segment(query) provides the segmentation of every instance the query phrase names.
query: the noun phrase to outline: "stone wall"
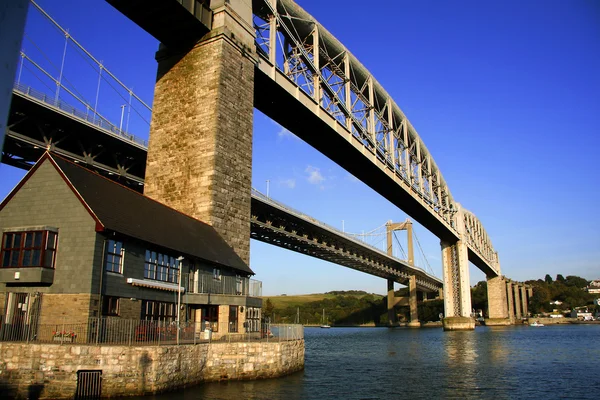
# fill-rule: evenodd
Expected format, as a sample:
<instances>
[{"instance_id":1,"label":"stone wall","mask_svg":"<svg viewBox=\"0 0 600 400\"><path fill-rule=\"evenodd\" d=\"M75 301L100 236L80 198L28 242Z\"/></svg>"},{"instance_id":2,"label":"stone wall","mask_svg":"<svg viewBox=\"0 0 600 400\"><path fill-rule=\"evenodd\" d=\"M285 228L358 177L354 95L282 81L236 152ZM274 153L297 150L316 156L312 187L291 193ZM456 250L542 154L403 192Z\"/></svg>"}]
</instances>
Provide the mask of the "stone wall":
<instances>
[{"instance_id":1,"label":"stone wall","mask_svg":"<svg viewBox=\"0 0 600 400\"><path fill-rule=\"evenodd\" d=\"M0 343L0 398L15 397L27 398L33 389L43 399L64 399L73 398L76 390L78 370L102 370L102 397L146 394L171 390L207 381L272 378L302 370L304 366L304 340L284 342L224 343L172 346L146 346L140 347L43 344Z\"/></svg>"}]
</instances>

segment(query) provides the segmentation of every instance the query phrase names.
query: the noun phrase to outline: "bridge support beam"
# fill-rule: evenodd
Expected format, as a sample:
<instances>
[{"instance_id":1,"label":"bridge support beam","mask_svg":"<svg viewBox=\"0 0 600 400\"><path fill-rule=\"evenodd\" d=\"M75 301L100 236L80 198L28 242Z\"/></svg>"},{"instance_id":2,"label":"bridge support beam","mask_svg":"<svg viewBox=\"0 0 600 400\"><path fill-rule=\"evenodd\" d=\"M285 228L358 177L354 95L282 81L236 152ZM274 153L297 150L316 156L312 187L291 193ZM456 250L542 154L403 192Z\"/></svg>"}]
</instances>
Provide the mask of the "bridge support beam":
<instances>
[{"instance_id":1,"label":"bridge support beam","mask_svg":"<svg viewBox=\"0 0 600 400\"><path fill-rule=\"evenodd\" d=\"M416 276L412 274L409 279L409 298L410 316L410 320L408 324L409 327L420 327L421 325L418 316L417 297Z\"/></svg>"},{"instance_id":2,"label":"bridge support beam","mask_svg":"<svg viewBox=\"0 0 600 400\"><path fill-rule=\"evenodd\" d=\"M521 323L522 314L521 313L521 308L520 293L519 284L514 283L516 284L513 284L514 298L515 313L516 319L515 323Z\"/></svg>"},{"instance_id":3,"label":"bridge support beam","mask_svg":"<svg viewBox=\"0 0 600 400\"><path fill-rule=\"evenodd\" d=\"M515 316L514 301L513 288L512 290L513 285L511 281L507 279L506 284L506 291L508 310L508 316L511 323L512 325L515 321Z\"/></svg>"},{"instance_id":4,"label":"bridge support beam","mask_svg":"<svg viewBox=\"0 0 600 400\"><path fill-rule=\"evenodd\" d=\"M441 241L442 253L442 258L444 289L444 313L443 326L444 330L473 330L475 327L475 322L471 315L471 303L470 284L468 264L468 249L466 243L459 241L452 243Z\"/></svg>"},{"instance_id":5,"label":"bridge support beam","mask_svg":"<svg viewBox=\"0 0 600 400\"><path fill-rule=\"evenodd\" d=\"M527 290L525 286L521 284L520 288L521 292L522 310L523 314L523 318L527 318L528 316L528 307Z\"/></svg>"},{"instance_id":6,"label":"bridge support beam","mask_svg":"<svg viewBox=\"0 0 600 400\"><path fill-rule=\"evenodd\" d=\"M505 279L501 276L496 276L494 277L487 277L488 309L488 318L485 323L489 326L506 325L510 325L511 321L509 317L508 302L507 298L506 283Z\"/></svg>"},{"instance_id":7,"label":"bridge support beam","mask_svg":"<svg viewBox=\"0 0 600 400\"><path fill-rule=\"evenodd\" d=\"M190 49L183 50L167 48L157 52L158 68L150 133L144 194L152 198L213 226L217 231L245 262L249 264L253 111L255 51L251 4L243 0L211 1L213 9L213 29Z\"/></svg>"},{"instance_id":8,"label":"bridge support beam","mask_svg":"<svg viewBox=\"0 0 600 400\"><path fill-rule=\"evenodd\" d=\"M394 290L394 279L387 279L387 296L388 318L388 326L398 326L397 316L394 307L396 303L395 295Z\"/></svg>"}]
</instances>

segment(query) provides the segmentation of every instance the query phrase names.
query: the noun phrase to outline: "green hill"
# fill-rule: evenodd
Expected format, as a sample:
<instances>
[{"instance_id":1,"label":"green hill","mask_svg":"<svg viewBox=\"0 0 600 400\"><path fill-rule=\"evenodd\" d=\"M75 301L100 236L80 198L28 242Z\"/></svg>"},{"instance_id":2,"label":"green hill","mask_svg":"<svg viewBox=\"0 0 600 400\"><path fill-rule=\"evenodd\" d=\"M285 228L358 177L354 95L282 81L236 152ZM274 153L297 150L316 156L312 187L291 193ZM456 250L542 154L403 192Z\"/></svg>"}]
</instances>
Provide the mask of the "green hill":
<instances>
[{"instance_id":1,"label":"green hill","mask_svg":"<svg viewBox=\"0 0 600 400\"><path fill-rule=\"evenodd\" d=\"M387 311L387 301L385 296L359 291L337 291L320 294L294 295L264 296L263 315L275 323L296 323L299 313L300 323L307 325L322 325L322 317L324 309L327 322L331 325L348 325L352 326L365 325L386 325L388 320ZM419 314L424 321L437 320L437 316L443 307L442 301L431 301L419 305ZM408 307L399 307L395 310L401 317L408 318ZM406 295L401 289L401 295Z\"/></svg>"}]
</instances>

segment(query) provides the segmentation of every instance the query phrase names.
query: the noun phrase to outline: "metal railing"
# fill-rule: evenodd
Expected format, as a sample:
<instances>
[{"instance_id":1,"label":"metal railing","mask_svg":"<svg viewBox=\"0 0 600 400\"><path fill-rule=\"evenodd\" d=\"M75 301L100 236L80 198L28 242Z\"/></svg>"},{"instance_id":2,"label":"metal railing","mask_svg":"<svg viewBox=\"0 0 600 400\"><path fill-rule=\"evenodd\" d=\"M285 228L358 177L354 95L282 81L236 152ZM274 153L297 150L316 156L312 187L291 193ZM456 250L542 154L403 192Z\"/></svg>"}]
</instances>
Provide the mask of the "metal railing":
<instances>
[{"instance_id":1,"label":"metal railing","mask_svg":"<svg viewBox=\"0 0 600 400\"><path fill-rule=\"evenodd\" d=\"M22 84L14 83L13 90L18 93L42 102L52 107L60 110L78 119L83 120L99 128L107 131L122 138L147 148L148 144L147 141L139 138L134 135L126 133L90 108L83 111L61 100L56 100L55 96L50 96L43 92Z\"/></svg>"},{"instance_id":2,"label":"metal railing","mask_svg":"<svg viewBox=\"0 0 600 400\"><path fill-rule=\"evenodd\" d=\"M256 297L262 297L262 282L257 280L251 279L245 277L227 276L222 275L216 279L213 275L198 273L182 274L182 282L186 282L186 292L193 294L215 294L234 295Z\"/></svg>"},{"instance_id":3,"label":"metal railing","mask_svg":"<svg viewBox=\"0 0 600 400\"><path fill-rule=\"evenodd\" d=\"M38 324L34 325L16 321L6 322L4 315L0 319L0 341L8 341L34 343L51 343L63 345L73 344L110 345L124 345L128 346L149 345L168 345L191 344L217 342L228 342L273 341L277 342L295 340L300 340L304 338L304 330L302 325L294 324L273 324L265 323L259 324L260 328L253 332L236 332L237 327L227 323L193 322L159 321L132 320L110 317L90 318L87 323L72 323L62 322Z\"/></svg>"}]
</instances>

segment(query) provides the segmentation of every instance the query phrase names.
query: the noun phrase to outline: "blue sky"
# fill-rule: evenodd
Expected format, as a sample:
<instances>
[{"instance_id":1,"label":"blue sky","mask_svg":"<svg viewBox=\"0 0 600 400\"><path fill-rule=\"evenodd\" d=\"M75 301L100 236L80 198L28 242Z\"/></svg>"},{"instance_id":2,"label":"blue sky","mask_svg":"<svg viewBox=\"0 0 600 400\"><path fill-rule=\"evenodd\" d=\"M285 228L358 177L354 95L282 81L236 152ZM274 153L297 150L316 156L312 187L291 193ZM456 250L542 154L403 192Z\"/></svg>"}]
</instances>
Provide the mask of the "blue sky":
<instances>
[{"instance_id":1,"label":"blue sky","mask_svg":"<svg viewBox=\"0 0 600 400\"><path fill-rule=\"evenodd\" d=\"M437 162L455 199L480 218L498 251L503 274L517 280L542 278L546 274L578 275L589 279L600 278L600 218L595 206L600 194L600 73L600 4L593 1L513 1L491 2L469 1L381 1L367 8L364 2L341 0L306 0L298 2L337 37L373 74L409 118ZM253 186L265 193L268 179L271 197L341 229L352 232L368 231L390 220L401 221L408 216L299 139L284 130L259 112L255 112L253 159ZM75 1L38 0L39 4L140 97L151 104L156 67L154 59L157 42L101 0ZM251 264L267 295L357 289L384 294L386 286L384 280L254 241L251 243ZM65 40L31 9L24 48L37 62L59 65ZM93 104L98 76L69 46L63 75ZM434 273L441 278L440 241L417 224L414 228ZM103 81L100 92L98 109L118 125L123 100ZM4 197L23 175L23 171L0 165L0 198ZM146 138L148 126L132 111L129 131ZM45 89L29 70L24 70L22 81ZM471 284L483 279L483 274L471 266ZM416 256L419 266L426 265Z\"/></svg>"}]
</instances>

